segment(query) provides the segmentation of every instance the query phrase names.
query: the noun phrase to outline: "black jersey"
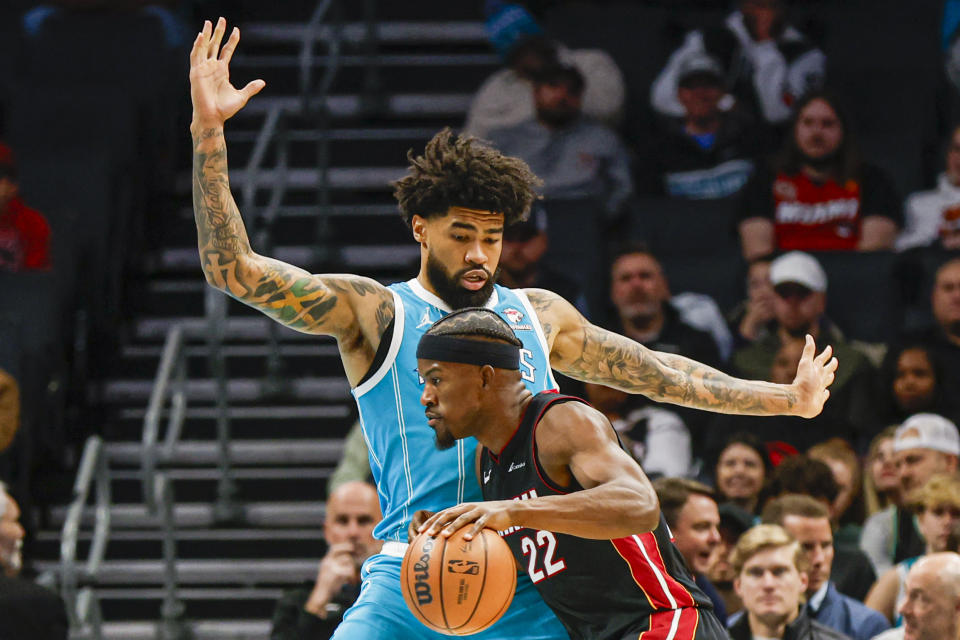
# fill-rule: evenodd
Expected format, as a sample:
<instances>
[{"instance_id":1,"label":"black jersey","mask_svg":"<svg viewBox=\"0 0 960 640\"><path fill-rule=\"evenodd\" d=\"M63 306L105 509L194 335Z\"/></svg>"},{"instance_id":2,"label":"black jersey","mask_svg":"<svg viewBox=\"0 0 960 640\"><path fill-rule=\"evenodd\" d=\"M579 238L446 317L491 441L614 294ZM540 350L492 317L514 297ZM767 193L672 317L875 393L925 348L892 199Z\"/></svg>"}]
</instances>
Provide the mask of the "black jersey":
<instances>
[{"instance_id":1,"label":"black jersey","mask_svg":"<svg viewBox=\"0 0 960 640\"><path fill-rule=\"evenodd\" d=\"M686 569L681 555L671 542L669 530L662 516L655 531L612 540L587 539L565 534L515 527L499 533L509 545L521 567L525 568L547 605L552 608L573 639L619 640L628 634L649 631L650 637L689 640L694 638L702 610L713 610L709 598L699 589ZM559 403L584 400L551 392L544 392L532 397L517 429L499 456L484 448L481 455L481 481L484 498L488 500L523 499L571 493L583 489L574 479L570 487L557 487L550 482L539 463L535 441L536 426L548 408Z\"/></svg>"}]
</instances>

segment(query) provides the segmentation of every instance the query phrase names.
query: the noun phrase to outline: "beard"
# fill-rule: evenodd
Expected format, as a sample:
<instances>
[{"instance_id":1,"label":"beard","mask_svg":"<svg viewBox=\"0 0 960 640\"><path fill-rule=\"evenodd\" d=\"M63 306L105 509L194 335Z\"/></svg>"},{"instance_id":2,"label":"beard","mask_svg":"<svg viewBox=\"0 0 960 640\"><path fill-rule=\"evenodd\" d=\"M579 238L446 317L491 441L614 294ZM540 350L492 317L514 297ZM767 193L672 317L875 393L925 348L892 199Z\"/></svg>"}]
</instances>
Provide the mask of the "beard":
<instances>
[{"instance_id":1,"label":"beard","mask_svg":"<svg viewBox=\"0 0 960 640\"><path fill-rule=\"evenodd\" d=\"M839 149L836 149L822 156L815 157L808 155L798 148L801 164L810 166L817 171L824 171L839 168Z\"/></svg>"},{"instance_id":2,"label":"beard","mask_svg":"<svg viewBox=\"0 0 960 640\"><path fill-rule=\"evenodd\" d=\"M812 325L789 326L781 325L784 330L790 337L799 339L805 337L807 333L811 333Z\"/></svg>"},{"instance_id":3,"label":"beard","mask_svg":"<svg viewBox=\"0 0 960 640\"><path fill-rule=\"evenodd\" d=\"M944 325L944 332L953 337L960 337L960 320L955 320L949 322Z\"/></svg>"},{"instance_id":4,"label":"beard","mask_svg":"<svg viewBox=\"0 0 960 640\"><path fill-rule=\"evenodd\" d=\"M580 111L576 109L564 108L543 108L537 109L537 116L540 121L549 127L555 129L560 129L565 127L577 119L580 115Z\"/></svg>"},{"instance_id":5,"label":"beard","mask_svg":"<svg viewBox=\"0 0 960 640\"><path fill-rule=\"evenodd\" d=\"M492 295L494 285L500 274L500 267L491 275L484 267L476 266L464 268L451 276L440 261L431 253L427 255L426 274L429 281L441 299L453 309L460 309L470 307L483 307ZM481 268L487 275L486 281L480 289L472 291L461 286L459 282L465 273Z\"/></svg>"},{"instance_id":6,"label":"beard","mask_svg":"<svg viewBox=\"0 0 960 640\"><path fill-rule=\"evenodd\" d=\"M435 440L436 448L441 451L449 450L456 444L456 440L448 430L441 431L435 429Z\"/></svg>"}]
</instances>

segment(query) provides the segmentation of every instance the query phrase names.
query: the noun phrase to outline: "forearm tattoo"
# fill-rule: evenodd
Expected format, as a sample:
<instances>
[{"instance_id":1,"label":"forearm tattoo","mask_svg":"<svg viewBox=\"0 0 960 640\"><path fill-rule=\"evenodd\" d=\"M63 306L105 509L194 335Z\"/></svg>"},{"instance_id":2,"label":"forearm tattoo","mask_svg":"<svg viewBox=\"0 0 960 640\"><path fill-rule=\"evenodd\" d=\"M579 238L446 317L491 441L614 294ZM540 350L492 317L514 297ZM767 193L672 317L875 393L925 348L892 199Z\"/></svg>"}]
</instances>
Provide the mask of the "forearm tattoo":
<instances>
[{"instance_id":1,"label":"forearm tattoo","mask_svg":"<svg viewBox=\"0 0 960 640\"><path fill-rule=\"evenodd\" d=\"M627 392L643 394L654 400L717 412L756 415L788 413L797 403L796 393L787 386L735 378L706 365L678 355L654 352L623 336L594 326L558 296L529 292L528 296L553 347L550 363L561 373L582 381L610 386Z\"/></svg>"},{"instance_id":2,"label":"forearm tattoo","mask_svg":"<svg viewBox=\"0 0 960 640\"><path fill-rule=\"evenodd\" d=\"M347 293L349 286L357 296L375 295L381 298L376 311L377 324L381 332L393 317L392 299L387 291L358 276L314 276L306 271L279 261L255 255L252 251L239 210L230 192L227 169L226 146L221 129L205 129L194 134L193 202L202 267L209 282L240 301L259 309L272 318L297 330L312 333L330 333L330 327L325 326L338 302L338 296Z\"/></svg>"}]
</instances>

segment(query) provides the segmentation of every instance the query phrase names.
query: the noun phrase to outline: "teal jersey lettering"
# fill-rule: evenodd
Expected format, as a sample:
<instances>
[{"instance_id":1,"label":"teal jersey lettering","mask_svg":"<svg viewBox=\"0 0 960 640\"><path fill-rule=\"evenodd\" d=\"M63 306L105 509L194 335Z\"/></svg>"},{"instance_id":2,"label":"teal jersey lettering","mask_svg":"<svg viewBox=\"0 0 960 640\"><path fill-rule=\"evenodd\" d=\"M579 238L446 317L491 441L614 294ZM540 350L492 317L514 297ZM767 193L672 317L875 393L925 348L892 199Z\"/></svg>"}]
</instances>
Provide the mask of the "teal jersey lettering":
<instances>
[{"instance_id":1,"label":"teal jersey lettering","mask_svg":"<svg viewBox=\"0 0 960 640\"><path fill-rule=\"evenodd\" d=\"M378 490L383 519L373 531L377 539L406 542L410 519L417 510L439 511L462 502L483 500L475 472L475 451L478 444L474 438L458 440L455 447L445 451L437 450L433 429L427 424L420 398L423 388L417 371L416 350L420 338L432 324L452 310L414 279L392 285L395 309L394 331L386 359L371 377L352 391L358 406L362 430L368 446L371 468ZM520 372L525 384L534 394L557 388L549 363L549 355L542 328L526 295L497 285L486 306L503 317L522 341Z\"/></svg>"}]
</instances>

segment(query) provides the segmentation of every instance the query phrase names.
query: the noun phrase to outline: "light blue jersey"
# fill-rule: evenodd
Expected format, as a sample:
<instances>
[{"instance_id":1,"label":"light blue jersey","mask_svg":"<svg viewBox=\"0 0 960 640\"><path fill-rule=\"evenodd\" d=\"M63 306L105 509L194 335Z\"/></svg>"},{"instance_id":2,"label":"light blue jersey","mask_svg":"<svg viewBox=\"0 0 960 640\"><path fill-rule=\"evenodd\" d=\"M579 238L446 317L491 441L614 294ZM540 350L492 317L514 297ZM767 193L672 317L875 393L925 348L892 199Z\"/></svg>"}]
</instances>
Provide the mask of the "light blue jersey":
<instances>
[{"instance_id":1,"label":"light blue jersey","mask_svg":"<svg viewBox=\"0 0 960 640\"><path fill-rule=\"evenodd\" d=\"M408 525L417 510L439 511L465 501L481 501L482 497L475 473L475 451L478 444L474 438L457 440L454 448L444 451L437 450L433 428L428 425L420 399L423 387L417 372L416 350L420 338L432 324L452 310L413 278L408 282L391 285L395 309L395 321L392 339L384 362L372 376L353 390L358 405L363 433L368 446L371 468L378 490L383 519L374 530L374 536L380 540L406 542ZM495 311L508 322L522 343L520 373L528 388L534 393L557 388L549 365L548 350L542 329L526 294L496 285L486 307Z\"/></svg>"}]
</instances>

